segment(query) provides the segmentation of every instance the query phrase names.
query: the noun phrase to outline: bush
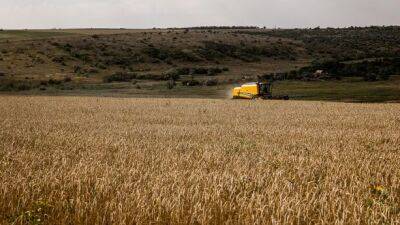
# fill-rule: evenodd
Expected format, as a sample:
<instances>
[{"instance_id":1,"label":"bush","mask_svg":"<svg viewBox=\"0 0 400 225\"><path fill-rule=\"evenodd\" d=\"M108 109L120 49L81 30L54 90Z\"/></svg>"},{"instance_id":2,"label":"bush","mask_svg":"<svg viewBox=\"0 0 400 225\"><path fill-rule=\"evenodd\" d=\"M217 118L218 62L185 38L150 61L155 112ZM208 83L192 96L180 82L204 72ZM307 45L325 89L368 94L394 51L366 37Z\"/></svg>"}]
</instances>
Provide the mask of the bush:
<instances>
[{"instance_id":1,"label":"bush","mask_svg":"<svg viewBox=\"0 0 400 225\"><path fill-rule=\"evenodd\" d=\"M48 85L48 81L41 81L40 84L42 86L47 86Z\"/></svg>"},{"instance_id":2,"label":"bush","mask_svg":"<svg viewBox=\"0 0 400 225\"><path fill-rule=\"evenodd\" d=\"M66 58L67 57L61 56L56 56L54 57L53 57L52 61L56 63L63 64L65 64Z\"/></svg>"},{"instance_id":3,"label":"bush","mask_svg":"<svg viewBox=\"0 0 400 225\"><path fill-rule=\"evenodd\" d=\"M364 80L364 81L368 81L370 82L377 81L377 75L373 73L369 73L363 76Z\"/></svg>"},{"instance_id":4,"label":"bush","mask_svg":"<svg viewBox=\"0 0 400 225\"><path fill-rule=\"evenodd\" d=\"M73 52L72 51L71 56L79 60L86 62L90 62L91 60L89 54L85 52L79 51L75 52Z\"/></svg>"},{"instance_id":5,"label":"bush","mask_svg":"<svg viewBox=\"0 0 400 225\"><path fill-rule=\"evenodd\" d=\"M70 77L65 77L64 80L64 82L68 83L66 82L71 82L72 80L72 78Z\"/></svg>"},{"instance_id":6,"label":"bush","mask_svg":"<svg viewBox=\"0 0 400 225\"><path fill-rule=\"evenodd\" d=\"M212 76L214 76L218 74L223 72L222 69L218 68L209 68L207 71L207 75Z\"/></svg>"},{"instance_id":7,"label":"bush","mask_svg":"<svg viewBox=\"0 0 400 225\"><path fill-rule=\"evenodd\" d=\"M91 67L92 68L85 69L84 72L87 73L97 73L100 71L98 69Z\"/></svg>"},{"instance_id":8,"label":"bush","mask_svg":"<svg viewBox=\"0 0 400 225\"><path fill-rule=\"evenodd\" d=\"M163 50L153 47L148 47L148 48L143 50L143 54L144 53L150 57L153 58L161 60L164 60L168 58L169 57L169 53L167 51Z\"/></svg>"},{"instance_id":9,"label":"bush","mask_svg":"<svg viewBox=\"0 0 400 225\"><path fill-rule=\"evenodd\" d=\"M49 79L48 84L51 85L60 85L62 82L59 80Z\"/></svg>"},{"instance_id":10,"label":"bush","mask_svg":"<svg viewBox=\"0 0 400 225\"><path fill-rule=\"evenodd\" d=\"M180 69L178 68L173 68L163 73L164 79L166 80L170 79L177 80L181 77L179 76L182 75L187 74L186 71L181 68Z\"/></svg>"},{"instance_id":11,"label":"bush","mask_svg":"<svg viewBox=\"0 0 400 225\"><path fill-rule=\"evenodd\" d=\"M19 91L23 91L33 89L33 88L32 84L28 83L19 83L16 85L16 89Z\"/></svg>"},{"instance_id":12,"label":"bush","mask_svg":"<svg viewBox=\"0 0 400 225\"><path fill-rule=\"evenodd\" d=\"M182 85L185 86L198 86L202 84L197 80L192 79L190 80L186 80L182 81Z\"/></svg>"},{"instance_id":13,"label":"bush","mask_svg":"<svg viewBox=\"0 0 400 225\"><path fill-rule=\"evenodd\" d=\"M78 65L76 66L74 66L74 73L81 73L82 69L82 67Z\"/></svg>"},{"instance_id":14,"label":"bush","mask_svg":"<svg viewBox=\"0 0 400 225\"><path fill-rule=\"evenodd\" d=\"M204 85L207 86L214 86L218 85L218 80L216 79L209 79L205 81Z\"/></svg>"},{"instance_id":15,"label":"bush","mask_svg":"<svg viewBox=\"0 0 400 225\"><path fill-rule=\"evenodd\" d=\"M158 81L163 80L168 80L166 79L165 79L163 75L151 74L138 74L136 77L136 79L141 80L154 80Z\"/></svg>"},{"instance_id":16,"label":"bush","mask_svg":"<svg viewBox=\"0 0 400 225\"><path fill-rule=\"evenodd\" d=\"M104 63L108 65L112 65L125 66L130 66L134 63L142 63L144 62L144 58L138 55L130 56L122 56L117 53L116 53L113 52L108 55L108 54L106 55L112 57L110 58L105 60Z\"/></svg>"},{"instance_id":17,"label":"bush","mask_svg":"<svg viewBox=\"0 0 400 225\"><path fill-rule=\"evenodd\" d=\"M208 73L208 69L206 68L190 68L190 70L189 74L192 75L199 75L206 74Z\"/></svg>"},{"instance_id":18,"label":"bush","mask_svg":"<svg viewBox=\"0 0 400 225\"><path fill-rule=\"evenodd\" d=\"M5 91L22 91L34 89L36 87L33 83L24 81L8 81L10 82L0 84L0 90Z\"/></svg>"},{"instance_id":19,"label":"bush","mask_svg":"<svg viewBox=\"0 0 400 225\"><path fill-rule=\"evenodd\" d=\"M230 70L227 68L222 68L222 69L218 67L198 67L196 68L189 68L189 73L187 74L194 75L205 75L214 76L214 75Z\"/></svg>"},{"instance_id":20,"label":"bush","mask_svg":"<svg viewBox=\"0 0 400 225\"><path fill-rule=\"evenodd\" d=\"M105 83L118 82L129 82L136 78L137 76L138 75L134 73L118 72L111 75L105 76L104 75L103 80Z\"/></svg>"},{"instance_id":21,"label":"bush","mask_svg":"<svg viewBox=\"0 0 400 225\"><path fill-rule=\"evenodd\" d=\"M188 75L190 72L190 68L184 67L176 67L178 68L173 68L167 71L166 70L166 74L174 74L179 76L182 75Z\"/></svg>"},{"instance_id":22,"label":"bush","mask_svg":"<svg viewBox=\"0 0 400 225\"><path fill-rule=\"evenodd\" d=\"M33 61L34 65L40 64L44 64L45 62L45 60L40 57L35 57L34 59L33 57L32 63ZM60 63L65 66L66 65L65 62Z\"/></svg>"},{"instance_id":23,"label":"bush","mask_svg":"<svg viewBox=\"0 0 400 225\"><path fill-rule=\"evenodd\" d=\"M266 80L273 80L275 76L275 74L273 73L267 73L269 74L265 74L261 76L261 79Z\"/></svg>"},{"instance_id":24,"label":"bush","mask_svg":"<svg viewBox=\"0 0 400 225\"><path fill-rule=\"evenodd\" d=\"M171 79L175 80L180 77L179 76L172 74L138 74L130 72L117 72L117 73L103 77L103 82L108 83L115 81L120 82L130 82L134 79L141 80L146 80L163 81L167 81Z\"/></svg>"},{"instance_id":25,"label":"bush","mask_svg":"<svg viewBox=\"0 0 400 225\"><path fill-rule=\"evenodd\" d=\"M95 66L96 67L100 69L107 69L107 66L101 63L96 63Z\"/></svg>"},{"instance_id":26,"label":"bush","mask_svg":"<svg viewBox=\"0 0 400 225\"><path fill-rule=\"evenodd\" d=\"M334 79L339 80L344 77L350 77L354 76L361 77L366 81L387 80L391 77L389 75L400 74L400 58L385 58L372 61L366 61L351 63L345 63L335 60L330 59L323 61L314 61L311 66L303 67L298 70L291 71L286 75L286 79L330 79ZM316 77L314 73L318 70L324 70L324 75Z\"/></svg>"},{"instance_id":27,"label":"bush","mask_svg":"<svg viewBox=\"0 0 400 225\"><path fill-rule=\"evenodd\" d=\"M167 88L169 89L173 89L175 85L175 81L172 79L171 79L167 81Z\"/></svg>"}]
</instances>

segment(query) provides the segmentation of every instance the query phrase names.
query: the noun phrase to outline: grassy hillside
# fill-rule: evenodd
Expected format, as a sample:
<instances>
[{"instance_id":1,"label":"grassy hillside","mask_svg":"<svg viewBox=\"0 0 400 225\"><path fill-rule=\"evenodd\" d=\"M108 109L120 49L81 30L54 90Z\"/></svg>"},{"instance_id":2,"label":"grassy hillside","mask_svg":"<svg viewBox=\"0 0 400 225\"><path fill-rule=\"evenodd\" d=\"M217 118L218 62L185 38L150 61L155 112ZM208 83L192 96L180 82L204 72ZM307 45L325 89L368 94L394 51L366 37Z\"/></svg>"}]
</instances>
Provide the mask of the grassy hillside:
<instances>
[{"instance_id":1,"label":"grassy hillside","mask_svg":"<svg viewBox=\"0 0 400 225\"><path fill-rule=\"evenodd\" d=\"M251 27L230 29L205 28L136 30L122 29L86 29L52 30L0 31L0 89L1 93L18 92L40 94L68 94L111 95L135 96L139 94L145 96L185 96L191 97L202 96L222 97L232 86L272 75L296 71L293 81L280 82L278 91L291 93L295 99L315 99L367 101L375 101L400 100L398 89L391 87L398 85L396 75L400 67L396 64L400 55L399 27L380 27L337 29L278 30L256 29ZM344 79L336 85L335 81L318 80L312 83L306 83L317 69L325 69L336 78L342 75L334 72L344 73L346 77L363 77L367 80L378 80L382 77L381 83L356 82L346 83L350 78ZM174 79L176 85L173 90L165 90L169 79ZM321 91L309 92L309 86ZM340 71L331 65L343 67ZM332 63L323 63L328 60L336 60ZM373 61L385 59L378 64ZM195 87L184 87L187 83ZM339 88L348 86L356 88Z\"/></svg>"},{"instance_id":2,"label":"grassy hillside","mask_svg":"<svg viewBox=\"0 0 400 225\"><path fill-rule=\"evenodd\" d=\"M284 29L260 31L238 31L238 33L247 34L258 36L263 36L285 38L299 41L304 44L308 54L309 54L318 59L322 58L333 58L342 61L383 57L400 57L400 26L390 26L388 27L353 27L342 29L333 29L335 28L322 29L318 28L314 29Z\"/></svg>"},{"instance_id":3,"label":"grassy hillside","mask_svg":"<svg viewBox=\"0 0 400 225\"><path fill-rule=\"evenodd\" d=\"M71 33L67 31L57 32L59 31L53 30L55 31L45 30L2 30L4 31L0 31L0 42L10 42L22 40L46 39L48 38L59 37L74 35L76 33Z\"/></svg>"}]
</instances>

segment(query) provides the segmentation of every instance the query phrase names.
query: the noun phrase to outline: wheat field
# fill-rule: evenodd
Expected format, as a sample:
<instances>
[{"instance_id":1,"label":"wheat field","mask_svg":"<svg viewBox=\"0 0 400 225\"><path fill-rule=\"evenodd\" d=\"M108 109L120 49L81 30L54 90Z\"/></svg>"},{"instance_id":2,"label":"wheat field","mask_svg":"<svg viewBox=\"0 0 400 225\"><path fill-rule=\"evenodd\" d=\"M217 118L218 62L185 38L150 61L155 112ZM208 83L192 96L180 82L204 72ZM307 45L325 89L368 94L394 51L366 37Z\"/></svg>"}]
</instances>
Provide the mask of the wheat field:
<instances>
[{"instance_id":1,"label":"wheat field","mask_svg":"<svg viewBox=\"0 0 400 225\"><path fill-rule=\"evenodd\" d=\"M0 104L0 224L69 224L74 225L89 224L400 224L400 104L359 104L289 101L244 101L188 99L129 99L86 97L43 97L1 96Z\"/></svg>"}]
</instances>

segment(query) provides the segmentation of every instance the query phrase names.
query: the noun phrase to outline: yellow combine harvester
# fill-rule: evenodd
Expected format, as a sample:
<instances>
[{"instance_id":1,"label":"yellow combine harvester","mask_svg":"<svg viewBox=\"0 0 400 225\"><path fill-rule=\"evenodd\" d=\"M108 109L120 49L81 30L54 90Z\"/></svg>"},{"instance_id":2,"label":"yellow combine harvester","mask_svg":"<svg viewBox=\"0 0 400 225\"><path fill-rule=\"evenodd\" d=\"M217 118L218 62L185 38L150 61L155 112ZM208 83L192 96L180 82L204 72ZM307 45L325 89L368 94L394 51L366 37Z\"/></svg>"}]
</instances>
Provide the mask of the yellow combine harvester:
<instances>
[{"instance_id":1,"label":"yellow combine harvester","mask_svg":"<svg viewBox=\"0 0 400 225\"><path fill-rule=\"evenodd\" d=\"M287 100L290 98L287 96L273 96L272 93L272 83L262 82L252 82L254 83L249 83L245 84L240 87L237 87L233 89L233 98L236 99L255 99L259 98L264 99L280 99Z\"/></svg>"}]
</instances>

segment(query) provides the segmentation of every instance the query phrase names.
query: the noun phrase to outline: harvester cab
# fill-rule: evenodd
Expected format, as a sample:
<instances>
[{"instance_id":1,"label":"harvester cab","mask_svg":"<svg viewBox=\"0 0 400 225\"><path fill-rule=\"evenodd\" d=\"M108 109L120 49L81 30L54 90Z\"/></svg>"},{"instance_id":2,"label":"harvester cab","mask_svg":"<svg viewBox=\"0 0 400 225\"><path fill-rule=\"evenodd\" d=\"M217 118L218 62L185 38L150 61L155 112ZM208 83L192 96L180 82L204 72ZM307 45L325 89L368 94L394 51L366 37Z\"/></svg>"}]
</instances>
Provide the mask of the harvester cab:
<instances>
[{"instance_id":1,"label":"harvester cab","mask_svg":"<svg viewBox=\"0 0 400 225\"><path fill-rule=\"evenodd\" d=\"M272 82L254 82L252 83L248 83L244 84L240 87L237 87L233 89L233 93L232 94L234 99L255 99L259 98L264 99L282 99L287 100L290 98L287 96L273 96L272 93Z\"/></svg>"}]
</instances>

